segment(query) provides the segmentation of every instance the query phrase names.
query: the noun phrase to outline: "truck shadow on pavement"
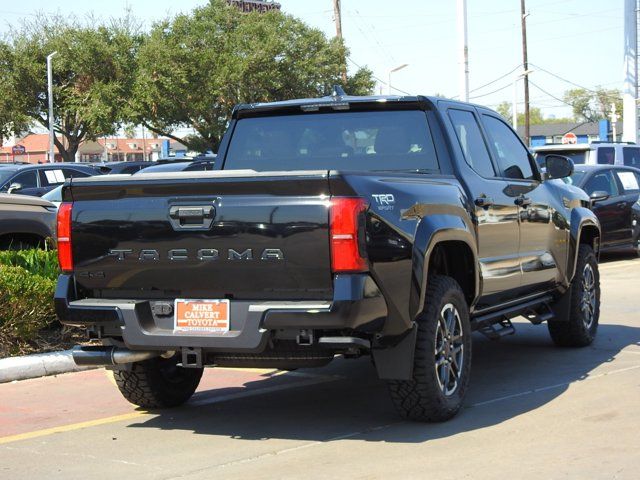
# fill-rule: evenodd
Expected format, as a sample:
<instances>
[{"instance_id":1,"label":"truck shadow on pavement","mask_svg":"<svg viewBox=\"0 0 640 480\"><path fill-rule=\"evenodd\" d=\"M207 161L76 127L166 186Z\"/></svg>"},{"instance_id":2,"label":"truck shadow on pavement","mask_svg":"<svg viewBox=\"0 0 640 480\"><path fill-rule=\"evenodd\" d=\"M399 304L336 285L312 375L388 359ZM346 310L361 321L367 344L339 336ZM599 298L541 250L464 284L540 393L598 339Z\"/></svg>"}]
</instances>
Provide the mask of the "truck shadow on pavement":
<instances>
[{"instance_id":1,"label":"truck shadow on pavement","mask_svg":"<svg viewBox=\"0 0 640 480\"><path fill-rule=\"evenodd\" d=\"M404 421L396 415L383 382L377 379L374 368L367 358L351 361L339 359L326 368L298 372L310 377L286 374L250 383L241 388L199 392L192 398L192 403L178 409L163 411L150 419L131 426L136 428L191 431L200 435L211 435L246 440L287 439L320 442L349 438L371 441L417 443L496 425L540 407L565 393L570 384L622 369L640 367L640 354L620 353L625 347L640 352L640 328L616 325L601 325L596 342L592 346L581 349L564 349L555 347L549 338L546 326L533 326L525 322L516 324L517 334L494 343L481 336L474 337L472 377L464 408L454 420L440 424L423 424ZM292 388L297 382L307 382L315 377L319 383ZM228 401L215 401L220 395L239 394ZM249 396L241 395L252 388L263 389Z\"/></svg>"}]
</instances>

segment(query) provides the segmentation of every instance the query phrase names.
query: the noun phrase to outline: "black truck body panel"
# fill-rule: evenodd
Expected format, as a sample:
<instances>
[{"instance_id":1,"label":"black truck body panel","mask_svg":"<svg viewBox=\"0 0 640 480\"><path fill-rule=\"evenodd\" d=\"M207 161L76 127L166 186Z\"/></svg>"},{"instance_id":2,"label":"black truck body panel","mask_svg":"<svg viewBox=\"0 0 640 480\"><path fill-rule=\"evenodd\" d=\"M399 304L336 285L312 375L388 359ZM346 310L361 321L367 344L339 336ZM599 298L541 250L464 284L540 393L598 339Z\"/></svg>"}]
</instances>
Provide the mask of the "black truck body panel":
<instances>
[{"instance_id":1,"label":"black truck body panel","mask_svg":"<svg viewBox=\"0 0 640 480\"><path fill-rule=\"evenodd\" d=\"M497 174L491 178L482 177L465 158L465 152L448 112L454 110L469 113L478 124L488 150L493 152L483 123L488 116L502 122L494 112L472 105L426 97L346 97L337 99L314 99L237 107L218 154L216 171L155 174L125 178L96 177L72 181L64 188L63 200L73 203L72 231L75 272L61 276L56 294L56 310L63 323L87 325L102 338L114 338L132 349L164 349L193 346L215 352L259 352L275 337L308 330L359 336L370 339L380 354L376 359L379 373L386 378L408 378L406 354L413 346L415 318L423 311L428 280L436 261L460 270L452 273L464 289L473 318L526 302L533 305L536 298L557 297L567 289L572 278L579 243L587 238L598 249L599 226L584 194L558 181L544 181L532 158L532 178L506 178L494 153L489 154ZM246 119L276 115L322 115L325 109L333 113L342 109L367 115L367 111L416 110L424 112L437 161L438 171L397 171L391 163L385 171L353 171L333 168L315 171L264 171L234 170L227 156L237 125ZM367 201L365 246L367 272L334 274L331 269L329 201L335 197L359 197ZM223 335L186 335L173 332L172 317L156 307L177 298L230 299L232 307L231 331ZM445 258L435 258L439 247Z\"/></svg>"}]
</instances>

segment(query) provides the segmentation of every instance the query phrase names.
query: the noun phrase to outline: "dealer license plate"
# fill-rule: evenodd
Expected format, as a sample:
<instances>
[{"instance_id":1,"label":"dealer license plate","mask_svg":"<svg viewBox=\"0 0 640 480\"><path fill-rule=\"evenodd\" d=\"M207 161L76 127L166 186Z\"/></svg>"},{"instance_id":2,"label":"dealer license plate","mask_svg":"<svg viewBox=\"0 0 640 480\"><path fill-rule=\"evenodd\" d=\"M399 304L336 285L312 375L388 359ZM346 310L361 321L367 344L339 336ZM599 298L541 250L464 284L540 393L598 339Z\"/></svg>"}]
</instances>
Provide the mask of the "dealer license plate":
<instances>
[{"instance_id":1,"label":"dealer license plate","mask_svg":"<svg viewBox=\"0 0 640 480\"><path fill-rule=\"evenodd\" d=\"M174 309L174 331L179 332L202 333L225 333L229 331L229 323L230 315L229 300L206 300L176 299Z\"/></svg>"}]
</instances>

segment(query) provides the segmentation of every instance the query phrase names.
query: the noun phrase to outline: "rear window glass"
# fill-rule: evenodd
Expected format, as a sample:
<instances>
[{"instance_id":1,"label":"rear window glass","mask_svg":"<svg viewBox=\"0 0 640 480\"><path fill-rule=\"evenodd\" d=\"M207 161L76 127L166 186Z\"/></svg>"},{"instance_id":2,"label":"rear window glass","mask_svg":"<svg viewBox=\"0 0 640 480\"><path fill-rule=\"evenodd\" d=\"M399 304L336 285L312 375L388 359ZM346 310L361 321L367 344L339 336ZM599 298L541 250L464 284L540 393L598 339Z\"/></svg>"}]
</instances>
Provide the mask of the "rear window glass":
<instances>
[{"instance_id":1,"label":"rear window glass","mask_svg":"<svg viewBox=\"0 0 640 480\"><path fill-rule=\"evenodd\" d=\"M82 178L90 176L90 174L85 172L73 169L63 169L63 173L65 178Z\"/></svg>"},{"instance_id":2,"label":"rear window glass","mask_svg":"<svg viewBox=\"0 0 640 480\"><path fill-rule=\"evenodd\" d=\"M241 119L237 122L224 165L225 169L251 169L259 171L280 170L362 170L366 171L385 170L417 170L438 171L438 164L425 113L417 111L354 112L288 115Z\"/></svg>"},{"instance_id":3,"label":"rear window glass","mask_svg":"<svg viewBox=\"0 0 640 480\"><path fill-rule=\"evenodd\" d=\"M640 167L640 148L632 147L623 147L623 161L625 166Z\"/></svg>"}]
</instances>

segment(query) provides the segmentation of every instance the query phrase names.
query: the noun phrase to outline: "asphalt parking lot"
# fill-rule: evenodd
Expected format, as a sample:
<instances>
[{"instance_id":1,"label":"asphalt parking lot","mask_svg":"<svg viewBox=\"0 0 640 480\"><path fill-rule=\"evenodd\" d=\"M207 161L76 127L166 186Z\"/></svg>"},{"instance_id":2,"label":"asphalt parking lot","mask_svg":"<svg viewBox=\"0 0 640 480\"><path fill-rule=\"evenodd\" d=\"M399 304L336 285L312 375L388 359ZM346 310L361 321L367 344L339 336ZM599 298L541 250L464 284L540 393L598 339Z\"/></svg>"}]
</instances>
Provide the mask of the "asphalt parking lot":
<instances>
[{"instance_id":1,"label":"asphalt parking lot","mask_svg":"<svg viewBox=\"0 0 640 480\"><path fill-rule=\"evenodd\" d=\"M355 361L335 360L328 368L287 373L269 370L209 369L194 399L185 407L160 413L140 411L124 401L103 371L97 370L0 385L0 478L22 479L45 478L125 478L148 479L199 478L291 479L340 478L519 478L637 479L640 474L640 327L639 306L640 260L616 257L601 264L602 311L597 341L590 347L578 350L554 348L545 327L517 322L517 334L494 343L479 336L475 338L472 379L464 410L454 420L443 424L419 424L402 421L395 415L384 384L377 379L368 358Z\"/></svg>"}]
</instances>

